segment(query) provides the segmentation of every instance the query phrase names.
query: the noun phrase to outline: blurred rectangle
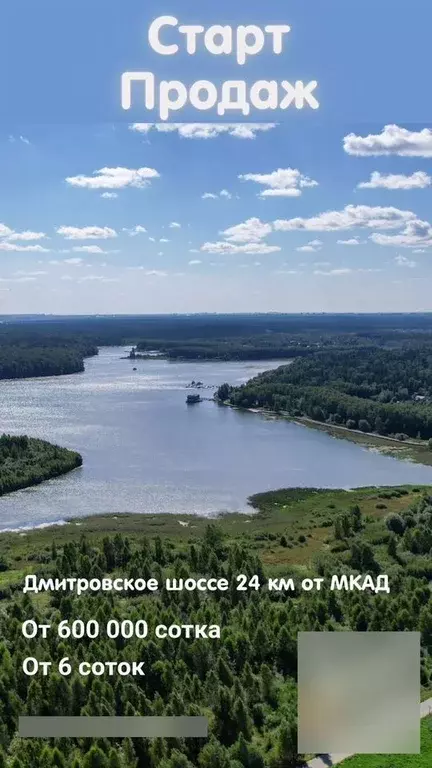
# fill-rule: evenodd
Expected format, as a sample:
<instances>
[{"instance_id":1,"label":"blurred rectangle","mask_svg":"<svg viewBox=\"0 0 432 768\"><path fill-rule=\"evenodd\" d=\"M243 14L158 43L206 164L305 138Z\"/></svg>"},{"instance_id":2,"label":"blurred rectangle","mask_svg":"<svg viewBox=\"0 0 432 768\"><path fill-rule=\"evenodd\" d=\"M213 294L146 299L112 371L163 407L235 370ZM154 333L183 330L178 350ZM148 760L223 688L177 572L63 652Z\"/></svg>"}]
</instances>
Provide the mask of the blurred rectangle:
<instances>
[{"instance_id":1,"label":"blurred rectangle","mask_svg":"<svg viewBox=\"0 0 432 768\"><path fill-rule=\"evenodd\" d=\"M298 638L298 751L302 754L313 753L317 754L390 753L412 754L420 752L420 632L299 632Z\"/></svg>"},{"instance_id":2,"label":"blurred rectangle","mask_svg":"<svg viewBox=\"0 0 432 768\"><path fill-rule=\"evenodd\" d=\"M206 738L208 734L208 721L206 717L196 716L132 716L128 717L104 716L89 717L83 716L52 716L46 717L32 716L19 718L19 736L27 738L175 738Z\"/></svg>"}]
</instances>

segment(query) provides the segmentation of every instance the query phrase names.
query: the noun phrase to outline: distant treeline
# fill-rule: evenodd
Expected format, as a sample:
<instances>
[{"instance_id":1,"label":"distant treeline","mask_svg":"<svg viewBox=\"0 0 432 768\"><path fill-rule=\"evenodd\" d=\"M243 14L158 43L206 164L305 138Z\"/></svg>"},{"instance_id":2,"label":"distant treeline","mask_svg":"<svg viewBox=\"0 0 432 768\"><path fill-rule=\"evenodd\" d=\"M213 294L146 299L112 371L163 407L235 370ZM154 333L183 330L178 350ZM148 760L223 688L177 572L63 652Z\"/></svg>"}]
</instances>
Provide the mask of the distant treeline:
<instances>
[{"instance_id":1,"label":"distant treeline","mask_svg":"<svg viewBox=\"0 0 432 768\"><path fill-rule=\"evenodd\" d=\"M382 347L386 349L424 349L432 329L432 314L356 315L318 315L245 314L241 315L205 315L54 317L37 316L0 318L0 378L12 378L70 373L83 370L85 357L96 353L99 346L136 345L138 352L159 351L171 359L206 360L231 360L309 358L324 350L330 349L334 352Z\"/></svg>"},{"instance_id":2,"label":"distant treeline","mask_svg":"<svg viewBox=\"0 0 432 768\"><path fill-rule=\"evenodd\" d=\"M408 337L405 348L393 349L383 349L379 347L359 348L355 350L337 350L327 349L305 359L297 360L290 365L259 375L240 387L231 388L226 384L219 388L218 397L222 400L243 408L257 407L286 412L294 416L306 416L317 421L343 425L352 429L392 436L428 439L432 438L432 343L425 338L423 345L414 343Z\"/></svg>"},{"instance_id":3,"label":"distant treeline","mask_svg":"<svg viewBox=\"0 0 432 768\"><path fill-rule=\"evenodd\" d=\"M58 476L82 465L82 458L80 454L39 439L30 438L26 436L12 436L4 434L0 438L0 496L13 491L39 484L44 481Z\"/></svg>"}]
</instances>

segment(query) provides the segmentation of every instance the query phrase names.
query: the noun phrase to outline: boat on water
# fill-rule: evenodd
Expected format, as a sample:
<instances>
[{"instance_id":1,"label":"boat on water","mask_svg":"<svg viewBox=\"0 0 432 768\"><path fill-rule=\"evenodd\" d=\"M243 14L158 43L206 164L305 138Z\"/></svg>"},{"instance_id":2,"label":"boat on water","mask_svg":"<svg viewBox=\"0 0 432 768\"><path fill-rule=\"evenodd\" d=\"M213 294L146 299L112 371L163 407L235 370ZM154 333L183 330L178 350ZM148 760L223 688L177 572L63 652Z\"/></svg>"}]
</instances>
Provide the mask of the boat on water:
<instances>
[{"instance_id":1,"label":"boat on water","mask_svg":"<svg viewBox=\"0 0 432 768\"><path fill-rule=\"evenodd\" d=\"M197 403L201 402L201 398L199 394L189 394L186 399L186 402L188 405Z\"/></svg>"}]
</instances>

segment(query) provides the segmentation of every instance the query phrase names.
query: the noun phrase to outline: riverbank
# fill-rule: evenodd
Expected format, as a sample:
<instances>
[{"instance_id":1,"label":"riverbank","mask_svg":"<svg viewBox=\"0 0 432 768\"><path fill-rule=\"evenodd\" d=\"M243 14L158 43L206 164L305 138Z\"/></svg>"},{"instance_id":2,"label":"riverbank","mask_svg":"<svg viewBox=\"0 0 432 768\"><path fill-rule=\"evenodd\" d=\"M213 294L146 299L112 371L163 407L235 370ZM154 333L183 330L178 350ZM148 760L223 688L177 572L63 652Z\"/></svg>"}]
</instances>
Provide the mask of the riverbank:
<instances>
[{"instance_id":1,"label":"riverbank","mask_svg":"<svg viewBox=\"0 0 432 768\"><path fill-rule=\"evenodd\" d=\"M44 553L50 552L53 540L60 547L73 542L78 543L84 535L96 546L108 535L122 534L134 545L144 538L160 537L182 548L194 541L201 541L210 522L216 522L221 532L229 541L252 547L271 573L286 573L286 567L304 569L319 552L329 552L329 535L337 518L352 506L359 505L363 515L369 522L371 537L381 528L385 516L392 513L398 514L426 494L432 492L432 486L406 486L395 487L367 487L350 491L344 490L304 488L283 489L256 494L250 497L250 513L226 513L215 518L193 515L147 514L96 515L78 519L68 519L60 524L12 532L0 532L0 559L7 559L9 566L0 576L0 589L21 582L26 573L33 573L42 567Z\"/></svg>"},{"instance_id":2,"label":"riverbank","mask_svg":"<svg viewBox=\"0 0 432 768\"><path fill-rule=\"evenodd\" d=\"M293 416L286 412L278 412L256 407L250 408L241 408L232 404L228 401L223 402L218 401L220 405L247 412L259 414L268 418L288 421L324 432L334 437L347 440L371 449L375 449L384 455L399 459L432 466L432 451L428 446L427 441L409 439L401 440L395 438L374 433L367 433L341 425L330 424L317 421L305 416Z\"/></svg>"}]
</instances>

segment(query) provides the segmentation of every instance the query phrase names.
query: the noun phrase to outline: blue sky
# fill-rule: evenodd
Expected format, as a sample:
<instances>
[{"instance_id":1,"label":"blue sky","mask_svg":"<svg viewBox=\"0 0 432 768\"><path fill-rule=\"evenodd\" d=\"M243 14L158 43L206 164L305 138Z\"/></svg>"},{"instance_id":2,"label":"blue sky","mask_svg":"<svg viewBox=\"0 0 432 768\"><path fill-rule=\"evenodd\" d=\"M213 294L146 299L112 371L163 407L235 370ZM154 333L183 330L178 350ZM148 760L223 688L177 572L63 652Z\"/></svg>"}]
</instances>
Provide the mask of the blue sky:
<instances>
[{"instance_id":1,"label":"blue sky","mask_svg":"<svg viewBox=\"0 0 432 768\"><path fill-rule=\"evenodd\" d=\"M234 311L411 311L431 309L432 193L432 120L426 60L431 11L423 0L406 3L297 0L236 6L222 2L213 7L192 2L148 3L118 3L15 0L3 3L1 14L7 42L0 54L0 84L5 94L0 131L0 313L35 312L70 313ZM207 55L160 57L148 51L144 38L150 20L163 13L176 15L184 24L289 23L293 33L281 56L260 55L249 61L241 72L244 79L318 79L321 108L316 112L271 114L272 124L258 124L233 113L227 117L233 123L194 123L207 114L178 114L177 119L193 119L193 124L158 125L141 109L126 115L119 106L118 80L125 69L151 70L162 78L223 80L240 77L235 59Z\"/></svg>"}]
</instances>

